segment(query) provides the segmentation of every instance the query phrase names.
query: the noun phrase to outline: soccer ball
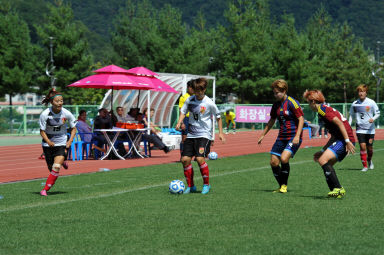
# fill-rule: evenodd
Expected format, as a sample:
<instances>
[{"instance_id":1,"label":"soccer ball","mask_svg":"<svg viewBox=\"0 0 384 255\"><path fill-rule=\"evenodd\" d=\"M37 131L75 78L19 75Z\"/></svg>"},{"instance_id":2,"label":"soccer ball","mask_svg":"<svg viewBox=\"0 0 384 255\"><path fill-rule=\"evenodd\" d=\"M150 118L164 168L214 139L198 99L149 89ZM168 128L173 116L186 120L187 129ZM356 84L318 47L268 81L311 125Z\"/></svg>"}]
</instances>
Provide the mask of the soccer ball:
<instances>
[{"instance_id":1,"label":"soccer ball","mask_svg":"<svg viewBox=\"0 0 384 255\"><path fill-rule=\"evenodd\" d=\"M172 180L174 181L170 182L169 187L169 192L172 194L183 194L184 190L185 190L185 186L183 182L184 181L178 180Z\"/></svg>"},{"instance_id":2,"label":"soccer ball","mask_svg":"<svg viewBox=\"0 0 384 255\"><path fill-rule=\"evenodd\" d=\"M215 152L210 152L208 156L209 159L212 160L216 160L218 158L218 154Z\"/></svg>"}]
</instances>

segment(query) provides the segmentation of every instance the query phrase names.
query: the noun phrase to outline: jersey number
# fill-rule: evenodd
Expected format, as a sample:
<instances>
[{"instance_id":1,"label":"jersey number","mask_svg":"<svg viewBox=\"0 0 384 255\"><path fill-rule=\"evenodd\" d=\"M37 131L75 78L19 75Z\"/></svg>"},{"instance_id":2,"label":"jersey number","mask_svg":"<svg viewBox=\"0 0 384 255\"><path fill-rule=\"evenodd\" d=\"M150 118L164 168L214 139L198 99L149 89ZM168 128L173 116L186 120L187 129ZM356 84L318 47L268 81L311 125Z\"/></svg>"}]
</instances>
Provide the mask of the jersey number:
<instances>
[{"instance_id":1,"label":"jersey number","mask_svg":"<svg viewBox=\"0 0 384 255\"><path fill-rule=\"evenodd\" d=\"M193 114L193 116L194 120L198 121L199 119L199 114Z\"/></svg>"},{"instance_id":2,"label":"jersey number","mask_svg":"<svg viewBox=\"0 0 384 255\"><path fill-rule=\"evenodd\" d=\"M53 127L53 131L56 132L60 131L61 127Z\"/></svg>"},{"instance_id":3,"label":"jersey number","mask_svg":"<svg viewBox=\"0 0 384 255\"><path fill-rule=\"evenodd\" d=\"M363 119L364 119L364 113L360 113L360 118Z\"/></svg>"}]
</instances>

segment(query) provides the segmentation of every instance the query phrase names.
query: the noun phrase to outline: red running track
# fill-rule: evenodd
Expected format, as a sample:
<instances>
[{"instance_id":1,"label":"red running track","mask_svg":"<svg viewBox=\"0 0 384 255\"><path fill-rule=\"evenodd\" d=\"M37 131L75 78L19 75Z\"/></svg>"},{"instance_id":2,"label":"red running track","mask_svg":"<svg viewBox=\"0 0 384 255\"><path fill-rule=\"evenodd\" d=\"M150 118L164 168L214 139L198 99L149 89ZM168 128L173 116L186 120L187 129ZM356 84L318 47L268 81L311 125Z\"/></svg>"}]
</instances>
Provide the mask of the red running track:
<instances>
[{"instance_id":1,"label":"red running track","mask_svg":"<svg viewBox=\"0 0 384 255\"><path fill-rule=\"evenodd\" d=\"M0 146L0 183L21 181L44 178L48 177L48 171L46 165L45 160L39 160L38 158L42 151L41 144L33 144L35 145ZM167 154L162 151L152 151L152 157L143 159L113 160L95 160L69 161L69 170L60 170L60 175L71 175L84 173L97 172L100 168L117 169L170 163L179 161L180 155L179 150L173 151ZM271 130L267 135L261 145L257 145L257 140L262 131L255 131L239 132L235 134L230 134L226 135L227 142L224 144L216 138L216 142L210 151L216 151L220 157L236 156L256 153L267 152L270 150L276 138L278 130ZM301 147L312 146L321 146L325 144L328 139L309 139L308 132L309 131L305 130ZM384 130L380 129L376 131L375 140L384 140Z\"/></svg>"}]
</instances>

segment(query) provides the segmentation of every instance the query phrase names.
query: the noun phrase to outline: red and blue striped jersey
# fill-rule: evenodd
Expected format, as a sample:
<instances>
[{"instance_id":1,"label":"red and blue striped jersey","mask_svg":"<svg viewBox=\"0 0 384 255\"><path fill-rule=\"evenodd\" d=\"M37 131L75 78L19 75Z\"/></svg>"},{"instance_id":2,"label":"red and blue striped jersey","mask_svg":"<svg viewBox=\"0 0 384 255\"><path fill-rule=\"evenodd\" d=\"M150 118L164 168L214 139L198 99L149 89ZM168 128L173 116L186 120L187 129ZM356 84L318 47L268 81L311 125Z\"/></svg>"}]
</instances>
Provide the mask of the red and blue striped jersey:
<instances>
[{"instance_id":1,"label":"red and blue striped jersey","mask_svg":"<svg viewBox=\"0 0 384 255\"><path fill-rule=\"evenodd\" d=\"M332 136L336 138L338 140L344 140L344 138L338 126L332 122L335 116L336 117L342 121L346 130L348 134L348 136L351 142L355 142L355 138L353 132L353 131L346 118L339 112L335 109L331 107L324 104L323 104L319 106L318 110L318 114L320 118L324 121L324 126Z\"/></svg>"},{"instance_id":2,"label":"red and blue striped jersey","mask_svg":"<svg viewBox=\"0 0 384 255\"><path fill-rule=\"evenodd\" d=\"M291 140L296 134L300 117L304 115L302 110L298 101L288 95L287 99L282 102L275 102L272 107L270 115L272 119L278 119L280 126L279 134L277 139L282 140ZM302 139L302 132L300 137Z\"/></svg>"}]
</instances>

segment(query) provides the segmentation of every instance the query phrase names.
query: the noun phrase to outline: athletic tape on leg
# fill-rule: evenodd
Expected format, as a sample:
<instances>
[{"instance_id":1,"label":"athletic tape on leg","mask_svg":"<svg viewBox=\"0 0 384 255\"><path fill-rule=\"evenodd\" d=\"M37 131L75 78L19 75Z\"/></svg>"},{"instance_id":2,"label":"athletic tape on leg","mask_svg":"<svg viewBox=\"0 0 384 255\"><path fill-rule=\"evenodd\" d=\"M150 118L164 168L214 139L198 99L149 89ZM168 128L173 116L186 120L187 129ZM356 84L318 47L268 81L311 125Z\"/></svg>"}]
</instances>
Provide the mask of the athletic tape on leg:
<instances>
[{"instance_id":1,"label":"athletic tape on leg","mask_svg":"<svg viewBox=\"0 0 384 255\"><path fill-rule=\"evenodd\" d=\"M59 172L61 168L61 164L54 163L52 167L52 170L58 172Z\"/></svg>"}]
</instances>

